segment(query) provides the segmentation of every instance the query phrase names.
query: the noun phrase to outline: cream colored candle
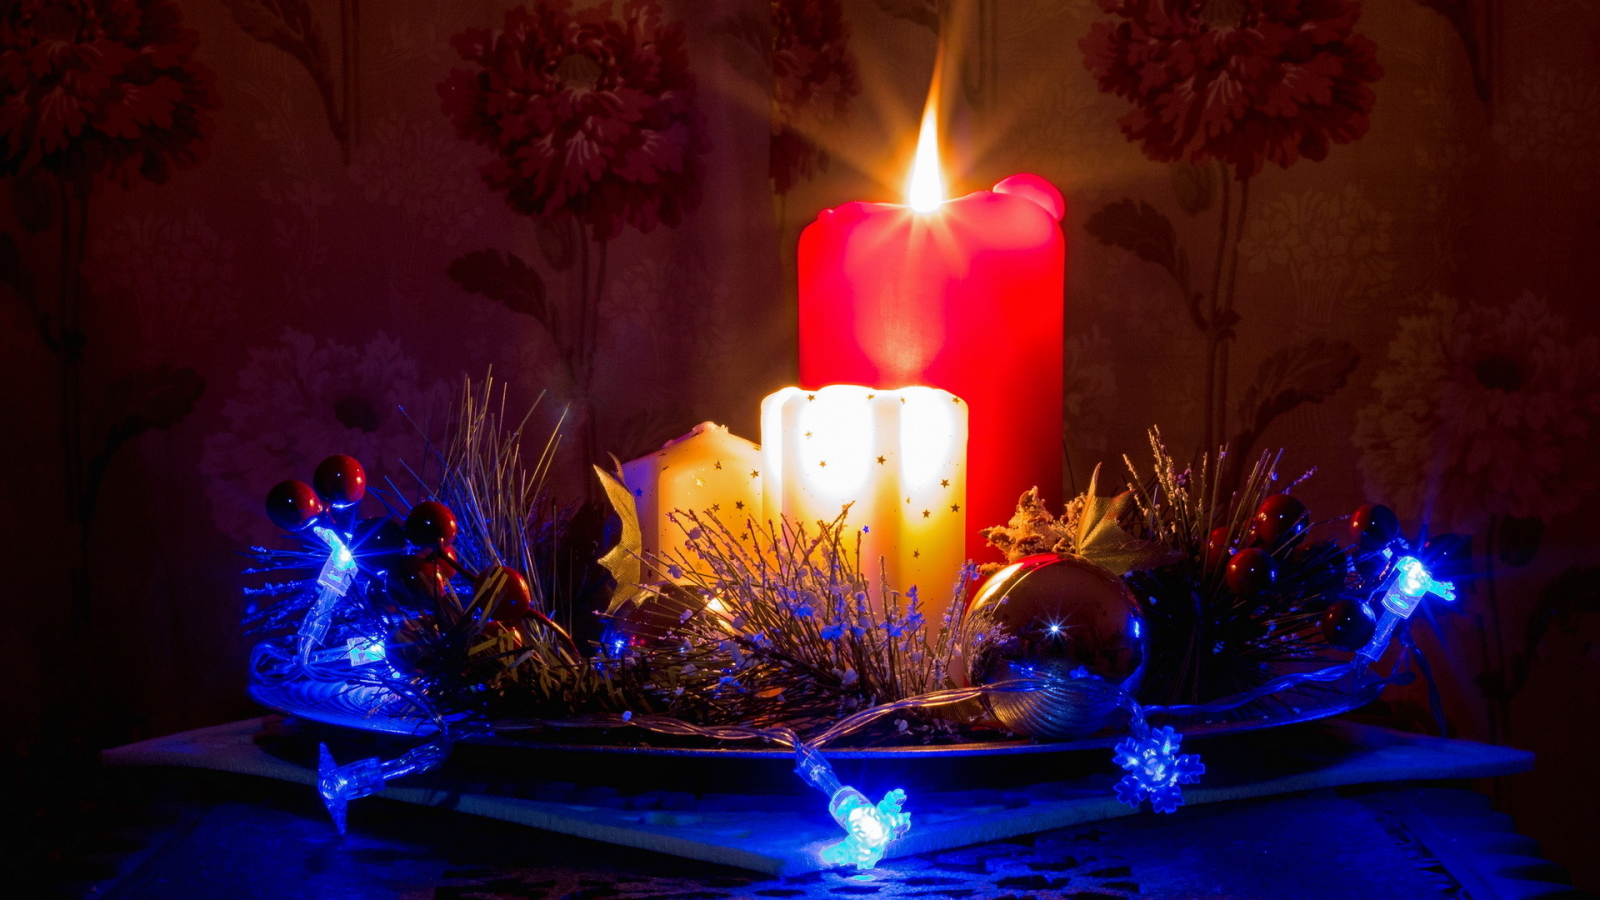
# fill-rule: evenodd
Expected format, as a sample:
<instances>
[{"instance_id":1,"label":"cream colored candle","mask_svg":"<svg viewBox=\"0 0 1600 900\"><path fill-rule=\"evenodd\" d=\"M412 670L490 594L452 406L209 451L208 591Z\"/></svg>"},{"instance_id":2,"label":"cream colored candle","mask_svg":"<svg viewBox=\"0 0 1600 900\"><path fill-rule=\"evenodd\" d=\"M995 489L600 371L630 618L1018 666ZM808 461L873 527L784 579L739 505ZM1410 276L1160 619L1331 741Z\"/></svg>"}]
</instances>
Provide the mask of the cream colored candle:
<instances>
[{"instance_id":1,"label":"cream colored candle","mask_svg":"<svg viewBox=\"0 0 1600 900\"><path fill-rule=\"evenodd\" d=\"M924 387L884 390L852 385L831 385L811 391L788 387L764 398L761 412L762 450L768 475L764 488L764 517L773 521L781 515L812 528L818 520L831 522L849 504L847 537L862 533L862 570L876 583L882 558L892 588L903 592L916 584L929 622L936 623L950 603L950 592L965 558L968 410L966 403L947 391Z\"/></svg>"},{"instance_id":2,"label":"cream colored candle","mask_svg":"<svg viewBox=\"0 0 1600 900\"><path fill-rule=\"evenodd\" d=\"M647 556L677 558L684 550L686 533L668 517L675 510L714 512L721 521L737 532L741 529L747 517L761 518L763 458L759 446L730 433L726 427L703 421L689 433L666 443L660 450L623 465L623 481L634 495L642 536L642 549Z\"/></svg>"}]
</instances>

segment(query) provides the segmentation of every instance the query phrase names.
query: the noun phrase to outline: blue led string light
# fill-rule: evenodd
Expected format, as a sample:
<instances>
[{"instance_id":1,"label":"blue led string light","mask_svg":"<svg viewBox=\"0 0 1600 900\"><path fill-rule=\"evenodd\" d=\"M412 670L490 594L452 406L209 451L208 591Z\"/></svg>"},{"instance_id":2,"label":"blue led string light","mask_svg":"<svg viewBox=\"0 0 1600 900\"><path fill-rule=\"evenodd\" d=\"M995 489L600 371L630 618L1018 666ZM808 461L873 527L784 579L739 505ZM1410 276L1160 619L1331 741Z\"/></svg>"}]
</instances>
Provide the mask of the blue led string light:
<instances>
[{"instance_id":1,"label":"blue led string light","mask_svg":"<svg viewBox=\"0 0 1600 900\"><path fill-rule=\"evenodd\" d=\"M1451 602L1455 599L1453 583L1435 580L1422 561L1407 555L1396 562L1387 577L1381 604L1385 611L1371 640L1351 661L1309 671L1285 674L1246 692L1206 704L1142 706L1128 696L1123 703L1129 710L1132 736L1118 744L1114 757L1118 765L1130 773L1117 784L1117 798L1135 807L1148 797L1155 812L1174 812L1183 801L1179 784L1197 782L1205 769L1198 756L1177 754L1182 737L1170 726L1153 730L1145 720L1152 715L1184 717L1222 713L1306 684L1354 680L1353 690L1378 689L1407 677L1399 673L1365 682L1367 669L1381 659L1398 624L1411 616L1425 595L1433 594ZM1392 558L1392 552L1384 550L1385 558Z\"/></svg>"},{"instance_id":2,"label":"blue led string light","mask_svg":"<svg viewBox=\"0 0 1600 900\"><path fill-rule=\"evenodd\" d=\"M1134 734L1115 746L1114 761L1128 773L1114 787L1118 800L1135 807L1148 797L1154 812L1172 814L1184 801L1179 784L1197 783L1206 768L1197 755L1177 753L1183 736L1172 727L1150 728L1137 712L1132 720Z\"/></svg>"},{"instance_id":3,"label":"blue led string light","mask_svg":"<svg viewBox=\"0 0 1600 900\"><path fill-rule=\"evenodd\" d=\"M826 864L871 869L882 859L892 843L910 832L911 819L904 790L890 790L876 804L854 787L841 783L821 748L895 711L941 706L1004 692L1030 692L1046 689L1044 680L1024 679L923 694L857 712L806 741L783 727L696 726L668 716L601 715L566 721L449 722L422 691L390 667L382 634L347 635L341 645L323 648L335 614L357 578L358 568L345 536L320 525L313 530L328 552L315 583L318 591L296 634L296 657L265 641L251 655L255 676L269 682L297 676L381 686L408 702L438 730L435 739L388 761L373 757L338 766L325 744L320 746L317 787L339 832L345 832L348 803L383 790L389 781L439 767L463 731L637 726L658 733L704 737L717 741L763 740L795 749L797 775L828 798L828 812L846 835L818 851ZM1349 661L1313 670L1286 674L1245 692L1205 704L1143 706L1123 690L1118 702L1129 712L1129 735L1114 747L1113 761L1126 773L1114 788L1118 799L1135 807L1148 800L1155 812L1172 813L1184 802L1180 785L1197 783L1206 770L1198 755L1180 753L1183 735L1171 726L1151 727L1151 716L1182 718L1222 713L1304 685L1350 680L1352 692L1376 690L1402 679L1405 654L1388 677L1370 677L1367 671L1380 660L1401 622L1408 620L1428 594L1454 602L1454 585L1435 579L1417 557L1405 556L1392 563L1379 605L1384 609L1371 641ZM1072 686L1051 682L1048 687L1056 692Z\"/></svg>"},{"instance_id":4,"label":"blue led string light","mask_svg":"<svg viewBox=\"0 0 1600 900\"><path fill-rule=\"evenodd\" d=\"M1357 653L1356 660L1365 665L1375 664L1382 655L1397 625L1411 616L1420 604L1423 597L1432 594L1448 602L1455 602L1454 584L1435 580L1424 564L1414 556L1405 556L1395 563L1390 583L1381 601L1384 612L1378 622L1371 641Z\"/></svg>"},{"instance_id":5,"label":"blue led string light","mask_svg":"<svg viewBox=\"0 0 1600 900\"><path fill-rule=\"evenodd\" d=\"M333 614L340 601L347 593L357 574L357 568L354 556L345 542L333 529L318 525L312 529L328 548L329 553L317 577L318 594L314 604L303 620L297 636L301 666L308 669L312 664L311 656L324 639L331 624Z\"/></svg>"},{"instance_id":6,"label":"blue led string light","mask_svg":"<svg viewBox=\"0 0 1600 900\"><path fill-rule=\"evenodd\" d=\"M854 787L841 784L831 766L816 747L800 742L795 745L797 761L795 770L803 780L829 797L828 810L835 821L847 833L844 839L821 850L818 857L833 866L852 865L860 869L872 869L882 858L889 844L909 831L911 823L910 814L901 810L906 798L905 790L891 789L876 805Z\"/></svg>"},{"instance_id":7,"label":"blue led string light","mask_svg":"<svg viewBox=\"0 0 1600 900\"><path fill-rule=\"evenodd\" d=\"M388 781L430 770L440 765L449 754L448 741L436 740L412 749L396 759L384 761L375 757L362 759L342 766L336 764L326 744L319 744L318 790L339 833L345 834L347 809L350 801L383 791Z\"/></svg>"},{"instance_id":8,"label":"blue led string light","mask_svg":"<svg viewBox=\"0 0 1600 900\"><path fill-rule=\"evenodd\" d=\"M416 712L418 724L432 723L436 738L391 760L367 758L339 766L325 744L319 745L317 788L340 834L346 831L346 811L350 801L382 791L388 781L435 768L445 760L458 732L423 691L390 666L384 632L390 624L380 616L364 626L377 632L346 634L334 646L325 646L337 612L347 602L361 572L347 535L320 523L310 528L326 555L296 551L261 551L258 555L312 563L322 557L316 581L298 584L297 588L315 587L316 596L304 614L293 638L293 653L273 641L260 641L252 651L252 674L263 683L276 686L297 677L318 681L380 687L407 703Z\"/></svg>"}]
</instances>

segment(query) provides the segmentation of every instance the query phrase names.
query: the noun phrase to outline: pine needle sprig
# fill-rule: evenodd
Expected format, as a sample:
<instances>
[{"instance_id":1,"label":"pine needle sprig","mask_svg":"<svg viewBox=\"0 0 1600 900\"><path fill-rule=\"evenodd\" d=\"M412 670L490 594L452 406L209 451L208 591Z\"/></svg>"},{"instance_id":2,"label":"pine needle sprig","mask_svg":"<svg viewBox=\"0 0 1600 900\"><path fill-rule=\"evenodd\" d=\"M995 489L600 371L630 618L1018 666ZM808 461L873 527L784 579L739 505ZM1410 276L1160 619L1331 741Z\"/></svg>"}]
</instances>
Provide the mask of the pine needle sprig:
<instances>
[{"instance_id":1,"label":"pine needle sprig","mask_svg":"<svg viewBox=\"0 0 1600 900\"><path fill-rule=\"evenodd\" d=\"M964 612L974 572L963 568L951 589L951 613L937 623L928 623L919 587L897 591L882 573L870 579L860 565L860 533L845 525L846 510L832 522L817 522L814 527L788 520L760 523L748 518L736 531L712 512L674 512L688 539L684 551L666 559L646 559L646 566L697 595L705 606L685 618L673 636L680 650L650 650L653 669L680 666L674 652L700 652L706 655L694 670L707 676L697 685L703 715L712 720L786 725L801 733L825 728L850 712L947 687L958 677L965 683L967 661L975 658L990 637L983 623L969 621Z\"/></svg>"},{"instance_id":2,"label":"pine needle sprig","mask_svg":"<svg viewBox=\"0 0 1600 900\"><path fill-rule=\"evenodd\" d=\"M1252 688L1281 673L1283 666L1316 662L1327 648L1320 635L1319 618L1345 588L1346 570L1342 549L1330 542L1311 542L1307 532L1296 534L1268 549L1278 567L1278 580L1260 596L1243 597L1230 590L1225 581L1226 559L1207 559L1213 529L1226 528L1225 546L1238 550L1249 544L1252 518L1264 499L1276 492L1281 452L1262 452L1236 490L1224 490L1227 449L1203 455L1195 466L1177 465L1155 429L1151 431L1154 469L1144 478L1131 460L1126 460L1145 538L1167 544L1181 553L1178 562L1128 574L1127 581L1144 605L1150 621L1151 664L1140 699L1158 703L1204 703ZM1257 714L1259 710L1246 707L1240 714Z\"/></svg>"}]
</instances>

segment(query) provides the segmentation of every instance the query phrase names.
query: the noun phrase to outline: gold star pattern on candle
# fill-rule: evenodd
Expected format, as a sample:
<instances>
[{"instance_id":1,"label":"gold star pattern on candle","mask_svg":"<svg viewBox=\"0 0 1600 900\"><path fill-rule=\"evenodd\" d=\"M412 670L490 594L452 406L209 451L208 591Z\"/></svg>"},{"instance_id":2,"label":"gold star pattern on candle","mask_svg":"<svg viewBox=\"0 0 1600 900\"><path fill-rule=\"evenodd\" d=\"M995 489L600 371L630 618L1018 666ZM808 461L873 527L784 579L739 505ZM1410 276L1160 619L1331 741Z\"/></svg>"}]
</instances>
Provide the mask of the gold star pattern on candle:
<instances>
[{"instance_id":1,"label":"gold star pattern on candle","mask_svg":"<svg viewBox=\"0 0 1600 900\"><path fill-rule=\"evenodd\" d=\"M714 465L714 469L721 470L723 467L721 460L717 460Z\"/></svg>"},{"instance_id":2,"label":"gold star pattern on candle","mask_svg":"<svg viewBox=\"0 0 1600 900\"><path fill-rule=\"evenodd\" d=\"M885 464L887 458L881 455L877 457L877 463L881 465L881 464Z\"/></svg>"},{"instance_id":3,"label":"gold star pattern on candle","mask_svg":"<svg viewBox=\"0 0 1600 900\"><path fill-rule=\"evenodd\" d=\"M750 477L753 478L759 477L759 470L751 470Z\"/></svg>"},{"instance_id":4,"label":"gold star pattern on candle","mask_svg":"<svg viewBox=\"0 0 1600 900\"><path fill-rule=\"evenodd\" d=\"M745 508L745 503L741 500L737 500L739 501L735 501L735 509L741 510Z\"/></svg>"},{"instance_id":5,"label":"gold star pattern on candle","mask_svg":"<svg viewBox=\"0 0 1600 900\"><path fill-rule=\"evenodd\" d=\"M960 508L959 504L951 504L951 512L959 512Z\"/></svg>"},{"instance_id":6,"label":"gold star pattern on candle","mask_svg":"<svg viewBox=\"0 0 1600 900\"><path fill-rule=\"evenodd\" d=\"M932 511L924 509L922 513L924 518L929 518Z\"/></svg>"},{"instance_id":7,"label":"gold star pattern on candle","mask_svg":"<svg viewBox=\"0 0 1600 900\"><path fill-rule=\"evenodd\" d=\"M806 399L813 401L817 398L815 394L808 394Z\"/></svg>"},{"instance_id":8,"label":"gold star pattern on candle","mask_svg":"<svg viewBox=\"0 0 1600 900\"><path fill-rule=\"evenodd\" d=\"M819 467L826 467L827 464L825 460L819 462Z\"/></svg>"},{"instance_id":9,"label":"gold star pattern on candle","mask_svg":"<svg viewBox=\"0 0 1600 900\"><path fill-rule=\"evenodd\" d=\"M698 488L704 486L704 480L697 476L695 479L695 484Z\"/></svg>"},{"instance_id":10,"label":"gold star pattern on candle","mask_svg":"<svg viewBox=\"0 0 1600 900\"><path fill-rule=\"evenodd\" d=\"M720 504L713 504L711 507L711 511L716 512L720 511Z\"/></svg>"},{"instance_id":11,"label":"gold star pattern on candle","mask_svg":"<svg viewBox=\"0 0 1600 900\"><path fill-rule=\"evenodd\" d=\"M920 550L913 550L913 558L920 558Z\"/></svg>"},{"instance_id":12,"label":"gold star pattern on candle","mask_svg":"<svg viewBox=\"0 0 1600 900\"><path fill-rule=\"evenodd\" d=\"M941 487L949 488L950 483L948 479L945 479L941 481Z\"/></svg>"}]
</instances>

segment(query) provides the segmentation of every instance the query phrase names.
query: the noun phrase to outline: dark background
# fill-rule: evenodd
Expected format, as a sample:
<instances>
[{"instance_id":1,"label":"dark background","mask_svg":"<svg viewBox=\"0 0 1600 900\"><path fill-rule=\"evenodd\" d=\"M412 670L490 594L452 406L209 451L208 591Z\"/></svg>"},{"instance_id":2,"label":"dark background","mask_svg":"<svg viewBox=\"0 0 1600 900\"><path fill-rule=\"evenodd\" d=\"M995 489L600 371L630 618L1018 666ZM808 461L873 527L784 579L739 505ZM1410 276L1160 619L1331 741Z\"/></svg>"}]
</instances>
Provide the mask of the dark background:
<instances>
[{"instance_id":1,"label":"dark background","mask_svg":"<svg viewBox=\"0 0 1600 900\"><path fill-rule=\"evenodd\" d=\"M758 399L793 378L793 244L817 210L851 199L897 199L941 28L950 43L946 164L953 191L975 190L1020 170L1051 178L1068 198L1066 479L1081 490L1094 463L1147 460L1146 428L1156 424L1181 456L1217 438L1284 450L1284 472L1317 471L1299 490L1319 519L1336 520L1367 499L1392 504L1408 526L1470 537L1475 573L1457 608L1415 628L1440 680L1452 733L1536 750L1538 771L1483 787L1589 889L1600 888L1600 862L1590 853L1600 825L1600 666L1593 444L1600 366L1594 262L1600 249L1600 8L1587 0L1326 0L1301 6L1334 17L1360 11L1339 47L1373 44L1372 103L1337 97L1309 133L1336 134L1324 160L1264 165L1252 179L1229 301L1238 316L1226 402L1207 416L1202 384L1212 353L1163 260L1182 252L1208 292L1224 206L1220 164L1161 161L1118 127L1131 103L1100 88L1079 44L1095 23L1124 22L1091 0L771 0L663 1L663 28L682 23L687 51L664 66L694 80L692 159L622 210L661 203L683 209L676 223L637 217L608 241L602 281L592 211L576 222L516 210L478 175L493 152L458 136L437 87L463 62L450 37L503 24L505 2L141 0L116 7L143 20L95 30L97 4L19 2L0 14L1 192L0 381L4 386L0 497L7 552L0 632L3 753L12 787L45 760L246 715L238 547L271 536L259 504L266 487L340 451L389 476L420 444L399 403L424 424L448 407L464 376L494 371L519 409L547 390L547 411L575 402L598 450L629 458L708 417L754 439ZM19 61L46 42L80 43L96 33L107 47L176 48L165 63L179 98L143 107L109 139L88 125L35 154L16 124L46 106ZM587 341L551 331L531 296L556 309L596 308L598 324ZM1391 718L1421 731L1433 723L1419 687L1391 697ZM1207 22L1266 8L1269 20L1294 3L1209 0ZM557 474L562 492L580 494L582 466L571 451ZM569 85L595 82L580 60L560 71ZM574 373L573 353L593 355L593 378ZM135 60L107 76L148 82ZM1239 184L1227 201L1238 226Z\"/></svg>"}]
</instances>

